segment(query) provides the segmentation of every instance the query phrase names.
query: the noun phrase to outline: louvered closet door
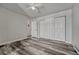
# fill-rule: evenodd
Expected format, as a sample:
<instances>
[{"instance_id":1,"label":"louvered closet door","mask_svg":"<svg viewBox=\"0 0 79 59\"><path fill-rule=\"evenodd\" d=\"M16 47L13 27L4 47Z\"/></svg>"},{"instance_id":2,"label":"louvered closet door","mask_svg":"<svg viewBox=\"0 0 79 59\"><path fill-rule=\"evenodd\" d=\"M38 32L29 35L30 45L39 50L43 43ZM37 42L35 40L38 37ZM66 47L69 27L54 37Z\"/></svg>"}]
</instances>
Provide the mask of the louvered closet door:
<instances>
[{"instance_id":1,"label":"louvered closet door","mask_svg":"<svg viewBox=\"0 0 79 59\"><path fill-rule=\"evenodd\" d=\"M55 40L64 41L65 41L66 38L65 37L66 32L65 31L65 17L58 17L56 18L55 19L55 35L54 33L55 37Z\"/></svg>"}]
</instances>

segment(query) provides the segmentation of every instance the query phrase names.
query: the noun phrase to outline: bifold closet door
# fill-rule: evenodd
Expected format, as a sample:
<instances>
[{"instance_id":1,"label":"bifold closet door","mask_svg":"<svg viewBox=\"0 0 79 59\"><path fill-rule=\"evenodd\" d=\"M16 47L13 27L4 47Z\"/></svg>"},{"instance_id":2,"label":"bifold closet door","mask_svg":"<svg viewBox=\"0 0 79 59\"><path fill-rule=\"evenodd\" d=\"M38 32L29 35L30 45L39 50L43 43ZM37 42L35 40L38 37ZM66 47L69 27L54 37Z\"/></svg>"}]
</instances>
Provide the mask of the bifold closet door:
<instances>
[{"instance_id":1,"label":"bifold closet door","mask_svg":"<svg viewBox=\"0 0 79 59\"><path fill-rule=\"evenodd\" d=\"M43 38L48 38L49 40L49 19L44 19L46 20L40 21L40 37Z\"/></svg>"},{"instance_id":2,"label":"bifold closet door","mask_svg":"<svg viewBox=\"0 0 79 59\"><path fill-rule=\"evenodd\" d=\"M33 21L31 27L32 25L32 32L31 30L32 36L33 37L37 37L37 22L35 21Z\"/></svg>"},{"instance_id":3,"label":"bifold closet door","mask_svg":"<svg viewBox=\"0 0 79 59\"><path fill-rule=\"evenodd\" d=\"M65 35L66 33L65 30L66 32L65 27L65 16L61 17L59 17L55 18L55 33L54 31L55 38L54 36L55 40L64 41L66 40Z\"/></svg>"},{"instance_id":4,"label":"bifold closet door","mask_svg":"<svg viewBox=\"0 0 79 59\"><path fill-rule=\"evenodd\" d=\"M49 31L50 35L50 39L54 40L54 28L55 24L54 21L54 17L50 17L49 20L50 18L50 23L49 28L50 26L49 30L50 29Z\"/></svg>"}]
</instances>

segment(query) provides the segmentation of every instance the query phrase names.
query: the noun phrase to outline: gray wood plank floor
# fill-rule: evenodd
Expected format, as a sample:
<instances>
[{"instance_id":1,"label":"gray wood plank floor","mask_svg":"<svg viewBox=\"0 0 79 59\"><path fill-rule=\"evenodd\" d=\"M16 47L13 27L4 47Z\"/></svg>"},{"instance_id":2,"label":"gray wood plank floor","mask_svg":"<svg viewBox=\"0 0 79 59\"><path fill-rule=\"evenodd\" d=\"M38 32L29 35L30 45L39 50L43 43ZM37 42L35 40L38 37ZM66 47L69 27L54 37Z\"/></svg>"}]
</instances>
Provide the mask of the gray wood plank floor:
<instances>
[{"instance_id":1,"label":"gray wood plank floor","mask_svg":"<svg viewBox=\"0 0 79 59\"><path fill-rule=\"evenodd\" d=\"M64 42L52 40L46 39L39 38L41 39L33 38L31 39L26 39L19 41L8 44L7 44L0 46L0 55L76 55L77 54L73 48L74 47L70 44Z\"/></svg>"}]
</instances>

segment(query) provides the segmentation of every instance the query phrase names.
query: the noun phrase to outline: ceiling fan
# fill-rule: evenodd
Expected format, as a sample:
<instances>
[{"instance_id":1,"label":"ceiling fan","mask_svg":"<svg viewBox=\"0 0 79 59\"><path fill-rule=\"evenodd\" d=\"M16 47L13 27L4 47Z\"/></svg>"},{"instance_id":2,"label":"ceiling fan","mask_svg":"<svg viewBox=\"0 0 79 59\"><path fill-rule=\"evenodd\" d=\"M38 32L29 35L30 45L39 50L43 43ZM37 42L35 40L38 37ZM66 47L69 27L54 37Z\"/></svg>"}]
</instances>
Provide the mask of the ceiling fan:
<instances>
[{"instance_id":1,"label":"ceiling fan","mask_svg":"<svg viewBox=\"0 0 79 59\"><path fill-rule=\"evenodd\" d=\"M40 13L40 9L44 6L43 5L42 3L28 3L29 7L27 8L30 9L39 13Z\"/></svg>"}]
</instances>

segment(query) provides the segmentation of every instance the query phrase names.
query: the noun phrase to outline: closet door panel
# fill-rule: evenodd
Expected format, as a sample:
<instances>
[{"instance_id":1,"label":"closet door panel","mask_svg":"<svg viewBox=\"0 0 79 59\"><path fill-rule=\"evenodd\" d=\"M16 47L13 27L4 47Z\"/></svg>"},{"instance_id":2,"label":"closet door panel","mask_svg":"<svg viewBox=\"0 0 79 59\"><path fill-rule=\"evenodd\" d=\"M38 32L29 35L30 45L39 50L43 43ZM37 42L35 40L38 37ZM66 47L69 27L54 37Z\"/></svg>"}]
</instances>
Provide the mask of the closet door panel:
<instances>
[{"instance_id":1,"label":"closet door panel","mask_svg":"<svg viewBox=\"0 0 79 59\"><path fill-rule=\"evenodd\" d=\"M65 17L57 17L59 18L55 18L55 40L64 41L65 41Z\"/></svg>"},{"instance_id":2,"label":"closet door panel","mask_svg":"<svg viewBox=\"0 0 79 59\"><path fill-rule=\"evenodd\" d=\"M45 35L44 30L45 30L44 27L44 22L41 22L40 20L40 38L44 38L44 33Z\"/></svg>"},{"instance_id":3,"label":"closet door panel","mask_svg":"<svg viewBox=\"0 0 79 59\"><path fill-rule=\"evenodd\" d=\"M35 22L32 22L32 31L31 34L32 32L32 37L37 37L37 22L33 21Z\"/></svg>"},{"instance_id":4,"label":"closet door panel","mask_svg":"<svg viewBox=\"0 0 79 59\"><path fill-rule=\"evenodd\" d=\"M50 19L50 23L49 28L50 26L49 30L50 29L49 31L50 35L50 39L54 39L54 17L51 17Z\"/></svg>"},{"instance_id":5,"label":"closet door panel","mask_svg":"<svg viewBox=\"0 0 79 59\"><path fill-rule=\"evenodd\" d=\"M49 38L49 20L47 18L46 20L40 21L40 37L45 38Z\"/></svg>"}]
</instances>

